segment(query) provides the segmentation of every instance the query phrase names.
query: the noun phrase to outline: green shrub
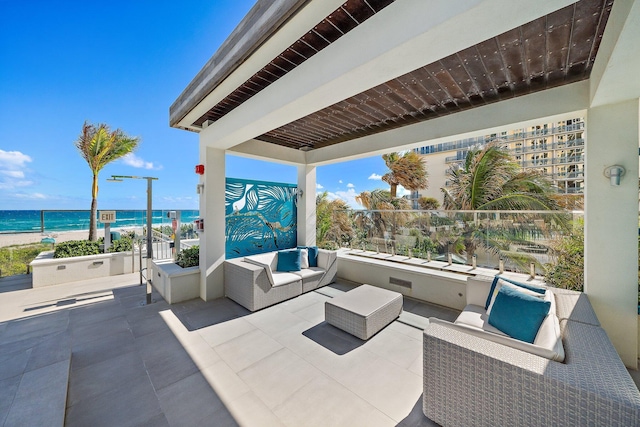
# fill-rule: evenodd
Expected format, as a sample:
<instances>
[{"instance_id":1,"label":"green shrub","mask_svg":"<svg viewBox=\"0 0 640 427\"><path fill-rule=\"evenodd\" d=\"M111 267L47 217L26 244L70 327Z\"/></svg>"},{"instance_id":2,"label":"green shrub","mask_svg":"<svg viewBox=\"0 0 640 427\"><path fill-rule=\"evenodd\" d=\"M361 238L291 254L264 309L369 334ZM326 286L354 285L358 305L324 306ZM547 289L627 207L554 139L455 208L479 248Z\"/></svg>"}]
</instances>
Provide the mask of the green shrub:
<instances>
[{"instance_id":1,"label":"green shrub","mask_svg":"<svg viewBox=\"0 0 640 427\"><path fill-rule=\"evenodd\" d=\"M113 241L111 246L109 247L108 251L113 253L116 252L124 252L131 251L133 246L131 236L124 235L118 240Z\"/></svg>"},{"instance_id":2,"label":"green shrub","mask_svg":"<svg viewBox=\"0 0 640 427\"><path fill-rule=\"evenodd\" d=\"M199 265L199 245L194 246L183 250L178 253L176 264L183 268L193 267Z\"/></svg>"},{"instance_id":3,"label":"green shrub","mask_svg":"<svg viewBox=\"0 0 640 427\"><path fill-rule=\"evenodd\" d=\"M57 244L54 254L54 258L64 258L82 256L100 254L99 242L96 241L80 240L70 241Z\"/></svg>"},{"instance_id":4,"label":"green shrub","mask_svg":"<svg viewBox=\"0 0 640 427\"><path fill-rule=\"evenodd\" d=\"M562 238L552 246L556 261L545 265L545 281L553 286L561 288L583 291L584 283L584 231L582 222L578 222L570 234Z\"/></svg>"},{"instance_id":5,"label":"green shrub","mask_svg":"<svg viewBox=\"0 0 640 427\"><path fill-rule=\"evenodd\" d=\"M39 253L51 249L51 246L47 244L36 244L34 245L26 245L6 247L0 248L0 277L12 276L27 273L27 265L36 258Z\"/></svg>"},{"instance_id":6,"label":"green shrub","mask_svg":"<svg viewBox=\"0 0 640 427\"><path fill-rule=\"evenodd\" d=\"M418 198L418 203L420 207L420 209L425 210L437 210L440 206L440 204L438 200L432 197L423 197L425 196Z\"/></svg>"}]
</instances>

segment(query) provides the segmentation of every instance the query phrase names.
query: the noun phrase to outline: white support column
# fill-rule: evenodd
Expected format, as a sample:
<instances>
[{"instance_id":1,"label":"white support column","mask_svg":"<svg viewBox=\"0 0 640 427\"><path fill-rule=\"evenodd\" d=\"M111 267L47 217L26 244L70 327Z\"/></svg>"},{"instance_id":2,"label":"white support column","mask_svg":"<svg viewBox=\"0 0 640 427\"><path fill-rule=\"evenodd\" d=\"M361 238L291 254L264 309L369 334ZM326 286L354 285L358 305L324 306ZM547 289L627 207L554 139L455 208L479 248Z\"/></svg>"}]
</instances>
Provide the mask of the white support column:
<instances>
[{"instance_id":1,"label":"white support column","mask_svg":"<svg viewBox=\"0 0 640 427\"><path fill-rule=\"evenodd\" d=\"M638 237L638 181L639 173L638 152L640 139L639 128L639 99L591 108L587 112L585 178L586 182L585 203L585 290L601 323L626 366L636 369L638 353L637 347ZM613 186L603 174L605 167L621 164L626 170L619 186Z\"/></svg>"},{"instance_id":2,"label":"white support column","mask_svg":"<svg viewBox=\"0 0 640 427\"><path fill-rule=\"evenodd\" d=\"M204 232L200 232L200 297L206 301L224 296L224 278L223 265L225 258L225 151L208 147L200 143L200 161L205 167L205 173L199 182L205 186L200 197L200 215L204 220Z\"/></svg>"},{"instance_id":3,"label":"white support column","mask_svg":"<svg viewBox=\"0 0 640 427\"><path fill-rule=\"evenodd\" d=\"M297 239L298 245L307 246L312 246L316 245L316 195L316 166L298 165L298 189L303 191L303 196L298 198L297 215Z\"/></svg>"}]
</instances>

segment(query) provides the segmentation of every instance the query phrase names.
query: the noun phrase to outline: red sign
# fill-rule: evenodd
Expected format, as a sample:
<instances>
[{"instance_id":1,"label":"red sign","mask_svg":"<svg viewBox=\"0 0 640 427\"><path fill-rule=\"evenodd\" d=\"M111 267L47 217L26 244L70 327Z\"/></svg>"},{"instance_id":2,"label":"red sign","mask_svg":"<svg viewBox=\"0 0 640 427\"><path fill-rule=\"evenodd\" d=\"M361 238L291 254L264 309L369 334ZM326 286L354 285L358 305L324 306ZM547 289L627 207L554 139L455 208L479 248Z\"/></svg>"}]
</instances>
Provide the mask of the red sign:
<instances>
[{"instance_id":1,"label":"red sign","mask_svg":"<svg viewBox=\"0 0 640 427\"><path fill-rule=\"evenodd\" d=\"M200 164L195 166L195 170L196 174L203 175L204 173L204 165L202 164Z\"/></svg>"}]
</instances>

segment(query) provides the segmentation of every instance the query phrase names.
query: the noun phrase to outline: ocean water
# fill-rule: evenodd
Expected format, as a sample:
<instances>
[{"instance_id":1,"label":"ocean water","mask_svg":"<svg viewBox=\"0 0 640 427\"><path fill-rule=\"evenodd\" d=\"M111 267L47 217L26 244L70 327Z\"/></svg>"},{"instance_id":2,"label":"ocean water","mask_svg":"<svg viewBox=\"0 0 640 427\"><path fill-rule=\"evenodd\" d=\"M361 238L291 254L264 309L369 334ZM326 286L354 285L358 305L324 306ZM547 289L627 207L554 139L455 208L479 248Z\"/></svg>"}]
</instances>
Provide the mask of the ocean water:
<instances>
[{"instance_id":1,"label":"ocean water","mask_svg":"<svg viewBox=\"0 0 640 427\"><path fill-rule=\"evenodd\" d=\"M69 211L55 210L0 210L0 233L58 232L65 231L89 230L90 211L86 210ZM146 210L116 210L116 222L111 224L111 228L142 226L146 224ZM152 210L152 226L171 225L171 221L168 217L169 210ZM181 224L193 223L199 216L199 210L181 210ZM98 222L98 228L104 228L104 224Z\"/></svg>"}]
</instances>

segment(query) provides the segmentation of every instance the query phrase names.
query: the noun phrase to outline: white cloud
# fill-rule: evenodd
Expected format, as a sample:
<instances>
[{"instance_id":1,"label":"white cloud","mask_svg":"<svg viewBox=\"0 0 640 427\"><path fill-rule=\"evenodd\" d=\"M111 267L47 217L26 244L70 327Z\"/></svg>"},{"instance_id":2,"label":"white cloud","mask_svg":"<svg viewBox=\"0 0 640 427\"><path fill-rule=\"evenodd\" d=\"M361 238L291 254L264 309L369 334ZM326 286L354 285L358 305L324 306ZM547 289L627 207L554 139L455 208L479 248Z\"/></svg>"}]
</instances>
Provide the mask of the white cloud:
<instances>
[{"instance_id":1,"label":"white cloud","mask_svg":"<svg viewBox=\"0 0 640 427\"><path fill-rule=\"evenodd\" d=\"M161 166L155 165L151 162L146 161L132 153L130 153L123 157L122 156L122 160L125 164L136 168L140 168L150 170L156 169L155 170L161 169Z\"/></svg>"},{"instance_id":2,"label":"white cloud","mask_svg":"<svg viewBox=\"0 0 640 427\"><path fill-rule=\"evenodd\" d=\"M341 180L339 180L338 183L341 184L344 182Z\"/></svg>"},{"instance_id":3,"label":"white cloud","mask_svg":"<svg viewBox=\"0 0 640 427\"><path fill-rule=\"evenodd\" d=\"M31 157L19 151L5 151L0 149L0 190L11 190L20 187L25 187L33 184L33 182L25 179L26 164L33 161Z\"/></svg>"},{"instance_id":4,"label":"white cloud","mask_svg":"<svg viewBox=\"0 0 640 427\"><path fill-rule=\"evenodd\" d=\"M355 185L351 183L348 183L347 186L349 188L355 188Z\"/></svg>"},{"instance_id":5,"label":"white cloud","mask_svg":"<svg viewBox=\"0 0 640 427\"><path fill-rule=\"evenodd\" d=\"M367 178L370 180L382 180L382 176L375 173L373 173Z\"/></svg>"},{"instance_id":6,"label":"white cloud","mask_svg":"<svg viewBox=\"0 0 640 427\"><path fill-rule=\"evenodd\" d=\"M13 178L22 179L26 176L25 175L23 171L11 170L0 170L0 173L4 175Z\"/></svg>"},{"instance_id":7,"label":"white cloud","mask_svg":"<svg viewBox=\"0 0 640 427\"><path fill-rule=\"evenodd\" d=\"M319 190L324 188L321 184L317 183L316 184L316 189L317 189Z\"/></svg>"},{"instance_id":8,"label":"white cloud","mask_svg":"<svg viewBox=\"0 0 640 427\"><path fill-rule=\"evenodd\" d=\"M13 169L23 167L25 166L25 163L33 161L31 157L18 151L5 151L0 149L0 167L4 169Z\"/></svg>"},{"instance_id":9,"label":"white cloud","mask_svg":"<svg viewBox=\"0 0 640 427\"><path fill-rule=\"evenodd\" d=\"M15 197L20 199L33 200L42 200L47 199L49 198L45 195L41 193L33 193L29 194L25 193L17 193L19 194L15 194Z\"/></svg>"}]
</instances>

